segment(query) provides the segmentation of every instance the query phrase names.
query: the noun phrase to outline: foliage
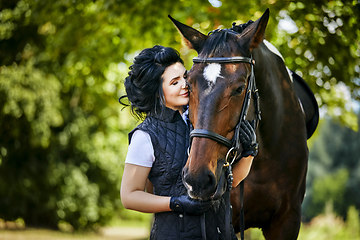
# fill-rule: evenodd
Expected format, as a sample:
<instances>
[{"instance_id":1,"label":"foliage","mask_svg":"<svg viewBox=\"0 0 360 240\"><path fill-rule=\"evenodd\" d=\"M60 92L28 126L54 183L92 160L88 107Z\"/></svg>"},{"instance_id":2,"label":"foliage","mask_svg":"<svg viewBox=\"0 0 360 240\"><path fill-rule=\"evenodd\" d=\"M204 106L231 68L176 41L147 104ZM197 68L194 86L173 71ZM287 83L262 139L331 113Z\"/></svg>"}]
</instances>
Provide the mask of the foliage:
<instances>
[{"instance_id":1,"label":"foliage","mask_svg":"<svg viewBox=\"0 0 360 240\"><path fill-rule=\"evenodd\" d=\"M118 68L109 57L116 47L107 43L106 31L101 24L108 25L100 20L98 25L96 18L102 15L97 13L96 5L91 8L91 1L84 1L74 6L66 1L58 1L54 4L50 4L46 1L11 1L2 4L0 33L2 53L0 75L0 103L1 109L0 154L0 217L6 219L23 218L27 225L40 225L56 228L59 222L68 222L76 229L96 228L104 224L122 209L119 197L121 167L126 150L127 133L131 126L129 120L120 122L114 80L121 77ZM107 44L111 47L98 51L97 47ZM129 119L128 112L121 112L120 117ZM90 24L88 28L82 28L85 22ZM81 21L75 21L82 14ZM83 9L85 3L89 8Z\"/></svg>"},{"instance_id":2,"label":"foliage","mask_svg":"<svg viewBox=\"0 0 360 240\"><path fill-rule=\"evenodd\" d=\"M347 210L350 206L354 206L360 210L360 199L358 191L358 187L360 183L360 163L359 159L360 153L360 132L356 132L349 128L341 127L337 121L326 118L321 124L319 131L320 133L311 146L307 180L307 191L303 206L303 213L308 220L321 213L322 213L327 202L332 201L334 208L334 212L345 219Z\"/></svg>"},{"instance_id":3,"label":"foliage","mask_svg":"<svg viewBox=\"0 0 360 240\"><path fill-rule=\"evenodd\" d=\"M303 76L315 92L319 103L346 125L356 129L357 123L349 103L351 91L353 100L359 98L359 4L355 1L301 1L296 2L269 0L243 1L211 1L213 6L207 0L177 1L148 0L144 1L104 0L49 1L45 0L0 0L0 217L10 221L22 217L27 225L42 225L55 228L60 223L69 223L76 229L92 229L104 224L118 214L124 218L128 218L121 205L119 195L122 168L127 145L127 134L135 125L127 108L122 111L116 99L124 93L123 82L133 58L141 49L159 44L179 49L189 69L191 65L191 58L197 54L181 45L181 38L168 18L168 14L204 33L219 27L231 27L231 22L244 23L250 19L255 20L269 7L271 16L265 37L277 46L284 55L287 64ZM298 31L292 32L277 28L282 19L294 20ZM348 94L340 95L344 88ZM349 172L350 179L355 173Z\"/></svg>"},{"instance_id":4,"label":"foliage","mask_svg":"<svg viewBox=\"0 0 360 240\"><path fill-rule=\"evenodd\" d=\"M352 110L350 102L351 92L354 99L360 99L360 30L359 26L360 6L359 1L351 0L336 0L332 1L303 1L291 2L288 7L280 11L279 16L296 24L295 30L293 34L287 34L283 30L278 32L281 35L286 34L284 37L279 37L275 41L281 52L286 52L286 64L306 79L311 88L315 93L320 106L327 111L329 115L340 119L346 125L351 127L356 131L358 127L355 114Z\"/></svg>"},{"instance_id":5,"label":"foliage","mask_svg":"<svg viewBox=\"0 0 360 240\"><path fill-rule=\"evenodd\" d=\"M341 169L333 174L329 174L323 177L315 178L312 186L313 196L312 194L311 204L305 209L312 214L317 215L323 212L324 204L330 202L335 206L335 212L340 213L344 213L344 209L346 201L345 196L346 187L346 183L348 180L348 176L349 174L347 169Z\"/></svg>"},{"instance_id":6,"label":"foliage","mask_svg":"<svg viewBox=\"0 0 360 240\"><path fill-rule=\"evenodd\" d=\"M337 216L332 210L332 205L328 203L324 214L321 214L312 219L312 221L307 224L302 224L299 233L298 240L342 240L347 239L356 240L360 240L360 227L359 220L360 222L359 212L354 206L350 206L347 212L347 220L344 222L341 217ZM245 232L245 239L256 240L264 240L261 230L257 229L250 229Z\"/></svg>"},{"instance_id":7,"label":"foliage","mask_svg":"<svg viewBox=\"0 0 360 240\"><path fill-rule=\"evenodd\" d=\"M334 240L351 239L353 240L360 239L359 213L354 207L350 207L347 213L348 219L345 223L342 218L333 213L330 204L324 214L320 215L316 217L307 225L303 225L302 230L299 235L299 240L303 239L310 240L314 239L319 240L323 239L326 240Z\"/></svg>"},{"instance_id":8,"label":"foliage","mask_svg":"<svg viewBox=\"0 0 360 240\"><path fill-rule=\"evenodd\" d=\"M217 28L230 27L230 22L243 23L250 19L255 20L262 14L266 7L270 7L270 18L266 33L266 38L275 45L284 56L286 65L305 79L315 93L320 107L329 115L355 130L359 129L353 108L351 99L360 100L360 29L359 25L360 7L359 1L351 0L315 1L283 1L269 0L267 1L248 1L234 4L234 1L223 1L222 5L205 20L201 17L192 16L185 19L180 16L178 20L189 24L203 32Z\"/></svg>"}]
</instances>

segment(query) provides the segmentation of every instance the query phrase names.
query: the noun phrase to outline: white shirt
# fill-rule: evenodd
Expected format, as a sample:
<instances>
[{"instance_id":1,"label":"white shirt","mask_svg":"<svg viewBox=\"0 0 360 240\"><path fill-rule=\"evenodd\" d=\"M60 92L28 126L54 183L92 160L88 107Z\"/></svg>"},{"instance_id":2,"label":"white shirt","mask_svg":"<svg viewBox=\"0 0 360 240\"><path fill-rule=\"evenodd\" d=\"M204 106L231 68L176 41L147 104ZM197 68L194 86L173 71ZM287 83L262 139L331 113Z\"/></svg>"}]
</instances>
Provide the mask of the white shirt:
<instances>
[{"instance_id":1,"label":"white shirt","mask_svg":"<svg viewBox=\"0 0 360 240\"><path fill-rule=\"evenodd\" d=\"M154 151L150 136L149 134L141 130L137 130L133 133L126 157L125 162L126 163L132 164L145 167L152 167L153 163L155 160ZM186 124L186 118L188 113L187 109L182 116Z\"/></svg>"},{"instance_id":2,"label":"white shirt","mask_svg":"<svg viewBox=\"0 0 360 240\"><path fill-rule=\"evenodd\" d=\"M145 167L152 167L152 165L155 160L154 151L150 136L149 134L141 130L136 130L133 135L130 143L125 161L125 163L128 163Z\"/></svg>"}]
</instances>

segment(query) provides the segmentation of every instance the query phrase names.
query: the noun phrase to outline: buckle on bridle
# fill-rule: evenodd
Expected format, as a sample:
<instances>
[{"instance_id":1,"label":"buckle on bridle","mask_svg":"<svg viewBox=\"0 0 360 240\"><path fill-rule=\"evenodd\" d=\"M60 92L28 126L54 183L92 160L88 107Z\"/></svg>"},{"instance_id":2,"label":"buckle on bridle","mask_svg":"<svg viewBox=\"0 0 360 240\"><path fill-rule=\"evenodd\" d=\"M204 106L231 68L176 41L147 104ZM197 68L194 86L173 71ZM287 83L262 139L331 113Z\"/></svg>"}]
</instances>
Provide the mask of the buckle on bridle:
<instances>
[{"instance_id":1,"label":"buckle on bridle","mask_svg":"<svg viewBox=\"0 0 360 240\"><path fill-rule=\"evenodd\" d=\"M225 159L225 164L222 166L227 167L230 165L232 165L235 160L237 156L237 152L235 148L236 147L231 147L227 153ZM231 162L230 160L231 158Z\"/></svg>"}]
</instances>

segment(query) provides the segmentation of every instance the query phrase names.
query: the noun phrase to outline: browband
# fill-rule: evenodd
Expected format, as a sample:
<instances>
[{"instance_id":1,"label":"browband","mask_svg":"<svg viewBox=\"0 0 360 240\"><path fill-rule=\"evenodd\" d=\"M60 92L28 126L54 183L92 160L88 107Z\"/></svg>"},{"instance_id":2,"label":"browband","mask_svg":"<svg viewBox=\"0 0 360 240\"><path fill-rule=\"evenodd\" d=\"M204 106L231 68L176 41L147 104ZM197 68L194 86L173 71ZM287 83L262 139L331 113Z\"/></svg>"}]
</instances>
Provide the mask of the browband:
<instances>
[{"instance_id":1,"label":"browband","mask_svg":"<svg viewBox=\"0 0 360 240\"><path fill-rule=\"evenodd\" d=\"M212 57L208 58L194 57L193 60L194 63L231 63L242 62L252 64L254 65L255 64L255 60L252 59L247 57L237 56L235 57Z\"/></svg>"}]
</instances>

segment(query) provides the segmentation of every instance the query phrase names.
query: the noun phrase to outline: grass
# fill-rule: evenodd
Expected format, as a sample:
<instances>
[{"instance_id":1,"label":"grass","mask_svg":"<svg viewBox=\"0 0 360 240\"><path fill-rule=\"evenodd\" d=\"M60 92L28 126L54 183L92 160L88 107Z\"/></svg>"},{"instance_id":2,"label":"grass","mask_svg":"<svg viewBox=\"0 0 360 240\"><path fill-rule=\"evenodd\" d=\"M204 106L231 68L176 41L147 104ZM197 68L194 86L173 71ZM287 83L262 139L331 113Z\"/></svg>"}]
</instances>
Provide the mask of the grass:
<instances>
[{"instance_id":1,"label":"grass","mask_svg":"<svg viewBox=\"0 0 360 240\"><path fill-rule=\"evenodd\" d=\"M109 227L103 228L99 234L93 233L71 233L42 229L28 229L20 222L6 224L6 229L4 228L5 223L0 224L0 239L3 240L82 240L86 239L89 240L143 240L148 238L149 234L151 215L145 216L148 221L130 221L114 220ZM360 240L360 224L359 213L354 207L350 207L348 212L346 221L343 220L330 211L316 217L309 223L300 225L301 227L298 240ZM250 229L245 232L245 240L265 240L260 229Z\"/></svg>"},{"instance_id":2,"label":"grass","mask_svg":"<svg viewBox=\"0 0 360 240\"><path fill-rule=\"evenodd\" d=\"M119 219L112 221L110 225L100 229L98 233L90 232L76 232L72 233L70 228L64 224L59 224L60 229L64 231L59 231L46 229L26 228L24 223L21 219L14 222L7 222L0 220L0 240L86 240L135 240L144 240L148 238L150 229L150 217L148 221L144 222L134 221L123 221Z\"/></svg>"},{"instance_id":3,"label":"grass","mask_svg":"<svg viewBox=\"0 0 360 240\"><path fill-rule=\"evenodd\" d=\"M117 227L112 227L110 228L104 228L100 234L92 233L68 233L59 231L43 229L36 229L28 228L21 230L0 230L0 239L3 240L86 240L115 240L113 239L122 240L142 240L146 239L149 235L149 231L143 228Z\"/></svg>"},{"instance_id":4,"label":"grass","mask_svg":"<svg viewBox=\"0 0 360 240\"><path fill-rule=\"evenodd\" d=\"M335 215L332 211L332 209L325 210L325 214L322 214L314 218L307 224L302 224L300 230L298 240L360 240L360 222L359 213L354 207L350 207L347 214L347 220L345 221L341 218ZM245 232L245 240L264 240L260 229L250 229Z\"/></svg>"}]
</instances>

